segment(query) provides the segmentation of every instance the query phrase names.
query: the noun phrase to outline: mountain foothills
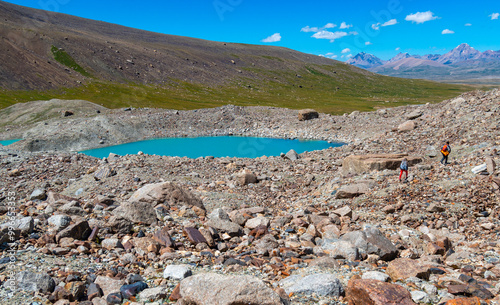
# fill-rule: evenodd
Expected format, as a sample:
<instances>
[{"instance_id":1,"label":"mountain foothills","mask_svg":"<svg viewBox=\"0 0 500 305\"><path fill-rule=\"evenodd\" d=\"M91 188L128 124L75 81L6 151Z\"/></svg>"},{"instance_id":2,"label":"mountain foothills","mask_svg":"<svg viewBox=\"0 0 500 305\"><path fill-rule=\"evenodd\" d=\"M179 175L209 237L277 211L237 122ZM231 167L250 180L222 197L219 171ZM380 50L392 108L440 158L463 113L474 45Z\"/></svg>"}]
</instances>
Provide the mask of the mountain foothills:
<instances>
[{"instance_id":1,"label":"mountain foothills","mask_svg":"<svg viewBox=\"0 0 500 305\"><path fill-rule=\"evenodd\" d=\"M443 55L436 54L418 55L411 55L408 53L400 53L388 61L384 61L373 55L362 52L351 58L347 63L380 74L400 77L413 78L421 78L439 80L453 80L476 79L500 78L500 51L494 51L490 50L483 52L477 50L465 43L463 43L454 49Z\"/></svg>"},{"instance_id":2,"label":"mountain foothills","mask_svg":"<svg viewBox=\"0 0 500 305\"><path fill-rule=\"evenodd\" d=\"M133 106L138 107L156 107L180 109L191 109L220 106L225 104L248 105L262 105L294 108L311 107L324 112L339 113L355 110L369 110L383 106L389 101L402 104L440 101L470 89L461 86L432 83L427 81L398 79L378 75L338 61L279 47L225 43L154 33L62 14L38 10L0 2L0 109L16 103L55 98L88 100L112 108Z\"/></svg>"}]
</instances>

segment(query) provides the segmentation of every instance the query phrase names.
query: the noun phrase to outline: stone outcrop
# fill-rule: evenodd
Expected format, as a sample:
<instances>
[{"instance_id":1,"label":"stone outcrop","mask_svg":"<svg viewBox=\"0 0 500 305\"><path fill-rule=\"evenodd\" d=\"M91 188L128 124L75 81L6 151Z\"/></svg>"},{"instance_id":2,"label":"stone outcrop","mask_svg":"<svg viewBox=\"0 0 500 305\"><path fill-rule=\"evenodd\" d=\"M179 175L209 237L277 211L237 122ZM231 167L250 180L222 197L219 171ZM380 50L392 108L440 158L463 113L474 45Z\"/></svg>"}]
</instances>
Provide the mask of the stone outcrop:
<instances>
[{"instance_id":1,"label":"stone outcrop","mask_svg":"<svg viewBox=\"0 0 500 305\"><path fill-rule=\"evenodd\" d=\"M319 113L315 110L311 109L304 109L299 111L298 116L299 121L304 121L314 119L319 117Z\"/></svg>"},{"instance_id":2,"label":"stone outcrop","mask_svg":"<svg viewBox=\"0 0 500 305\"><path fill-rule=\"evenodd\" d=\"M403 159L403 158L407 158L409 167L422 162L424 160L419 157L412 157L405 154L368 154L366 155L352 155L344 159L342 165L342 170L344 174L352 173L357 174L367 173L372 171L393 170L398 169Z\"/></svg>"}]
</instances>

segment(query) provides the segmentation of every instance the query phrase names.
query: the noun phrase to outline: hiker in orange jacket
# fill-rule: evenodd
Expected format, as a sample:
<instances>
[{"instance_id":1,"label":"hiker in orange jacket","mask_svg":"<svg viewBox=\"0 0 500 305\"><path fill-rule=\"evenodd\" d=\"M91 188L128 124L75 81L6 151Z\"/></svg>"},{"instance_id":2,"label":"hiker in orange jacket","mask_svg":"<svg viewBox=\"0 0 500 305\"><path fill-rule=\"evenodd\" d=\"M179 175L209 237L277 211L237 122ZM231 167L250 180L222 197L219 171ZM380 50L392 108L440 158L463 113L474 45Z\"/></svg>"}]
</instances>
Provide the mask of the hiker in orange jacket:
<instances>
[{"instance_id":1,"label":"hiker in orange jacket","mask_svg":"<svg viewBox=\"0 0 500 305\"><path fill-rule=\"evenodd\" d=\"M451 151L451 148L450 143L448 140L445 145L442 147L441 152L443 156L443 157L440 162L440 163L445 164L443 165L449 164L448 161L448 157Z\"/></svg>"}]
</instances>

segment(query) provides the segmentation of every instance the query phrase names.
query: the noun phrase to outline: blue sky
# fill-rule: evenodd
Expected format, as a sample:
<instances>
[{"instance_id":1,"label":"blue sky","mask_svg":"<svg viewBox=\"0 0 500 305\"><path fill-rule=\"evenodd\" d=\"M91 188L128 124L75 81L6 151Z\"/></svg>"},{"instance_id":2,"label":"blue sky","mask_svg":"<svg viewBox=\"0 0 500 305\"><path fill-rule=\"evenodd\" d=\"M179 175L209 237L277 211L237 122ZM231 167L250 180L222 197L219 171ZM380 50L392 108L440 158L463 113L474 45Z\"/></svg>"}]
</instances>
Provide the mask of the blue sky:
<instances>
[{"instance_id":1,"label":"blue sky","mask_svg":"<svg viewBox=\"0 0 500 305\"><path fill-rule=\"evenodd\" d=\"M218 41L281 46L312 54L343 60L362 51L373 54L383 59L388 59L400 52L408 52L412 54L442 54L464 42L481 51L500 50L500 0L461 1L409 0L306 1L220 0L194 1L179 0L139 1L67 0L9 0L15 4L49 10L156 32Z\"/></svg>"}]
</instances>

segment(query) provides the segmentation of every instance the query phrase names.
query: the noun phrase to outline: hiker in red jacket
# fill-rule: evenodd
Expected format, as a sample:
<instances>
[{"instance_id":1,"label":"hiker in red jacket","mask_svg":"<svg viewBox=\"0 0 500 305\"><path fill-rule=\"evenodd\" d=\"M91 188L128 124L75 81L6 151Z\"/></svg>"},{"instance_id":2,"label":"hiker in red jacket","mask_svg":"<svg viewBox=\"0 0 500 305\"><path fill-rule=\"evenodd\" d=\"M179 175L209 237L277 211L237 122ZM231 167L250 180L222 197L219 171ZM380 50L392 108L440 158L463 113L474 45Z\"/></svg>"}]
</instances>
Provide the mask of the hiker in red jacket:
<instances>
[{"instance_id":1,"label":"hiker in red jacket","mask_svg":"<svg viewBox=\"0 0 500 305\"><path fill-rule=\"evenodd\" d=\"M447 141L445 145L442 147L441 152L443 156L443 157L440 162L440 163L445 164L443 165L449 164L448 161L448 157L451 151L451 147L449 141Z\"/></svg>"},{"instance_id":2,"label":"hiker in red jacket","mask_svg":"<svg viewBox=\"0 0 500 305\"><path fill-rule=\"evenodd\" d=\"M400 166L400 171L399 180L401 183L401 179L404 172L405 173L405 177L404 181L406 182L408 178L408 163L407 158L404 158L401 163Z\"/></svg>"}]
</instances>

